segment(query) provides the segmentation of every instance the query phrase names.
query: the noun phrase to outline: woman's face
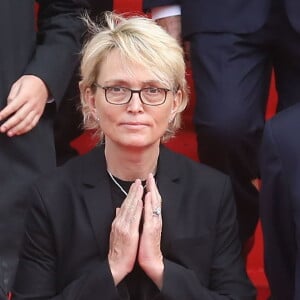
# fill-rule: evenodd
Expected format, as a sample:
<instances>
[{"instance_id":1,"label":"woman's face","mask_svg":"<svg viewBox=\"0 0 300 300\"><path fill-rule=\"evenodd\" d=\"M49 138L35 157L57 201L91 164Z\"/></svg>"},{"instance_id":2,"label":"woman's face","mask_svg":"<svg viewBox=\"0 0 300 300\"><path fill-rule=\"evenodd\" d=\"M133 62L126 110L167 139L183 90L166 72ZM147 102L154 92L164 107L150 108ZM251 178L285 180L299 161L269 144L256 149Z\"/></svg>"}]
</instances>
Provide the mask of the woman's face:
<instances>
[{"instance_id":1,"label":"woman's face","mask_svg":"<svg viewBox=\"0 0 300 300\"><path fill-rule=\"evenodd\" d=\"M86 99L99 120L99 124L105 136L106 143L113 143L116 145L130 147L148 147L155 144L159 144L161 138L164 134L168 126L169 121L173 119L182 97L180 91L175 94L171 91L168 92L164 103L158 106L151 106L143 104L140 99L138 93L134 93L129 103L120 105L115 105L108 103L105 99L105 91L101 88L97 88L94 94L89 87L86 91ZM121 59L118 50L113 50L103 62L100 67L97 83L103 87L124 87L136 90L149 87L162 88L170 88L161 83L143 66Z\"/></svg>"}]
</instances>

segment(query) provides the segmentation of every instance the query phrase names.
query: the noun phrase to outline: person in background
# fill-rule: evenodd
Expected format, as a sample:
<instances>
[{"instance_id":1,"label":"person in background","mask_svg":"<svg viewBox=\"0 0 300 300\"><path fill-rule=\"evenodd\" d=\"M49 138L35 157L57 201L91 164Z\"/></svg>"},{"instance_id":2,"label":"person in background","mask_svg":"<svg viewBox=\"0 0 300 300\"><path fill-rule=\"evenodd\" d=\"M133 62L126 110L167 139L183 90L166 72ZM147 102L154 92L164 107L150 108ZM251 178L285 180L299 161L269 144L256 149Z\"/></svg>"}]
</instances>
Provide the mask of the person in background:
<instances>
[{"instance_id":1,"label":"person in background","mask_svg":"<svg viewBox=\"0 0 300 300\"><path fill-rule=\"evenodd\" d=\"M54 132L56 156L57 165L61 165L71 158L78 155L77 150L70 145L72 141L83 133L82 122L82 114L79 108L80 104L80 95L78 83L80 77L79 70L79 61L65 94L63 100L55 117L54 126ZM98 17L105 11L113 11L113 0L104 0L100 1L96 0L74 0L78 5L87 9L92 19Z\"/></svg>"},{"instance_id":2,"label":"person in background","mask_svg":"<svg viewBox=\"0 0 300 300\"><path fill-rule=\"evenodd\" d=\"M265 114L272 68L274 69L278 94L278 111L300 101L300 19L300 0L234 0L230 1L218 0L144 0L144 10L151 10L155 19L175 37L181 42L181 36L190 42L190 59L196 91L196 104L194 120L198 143L198 154L201 161L226 173L231 177L236 200L241 240L244 246L245 257L251 247L259 213L259 196L256 183L259 176L258 153L265 121Z\"/></svg>"},{"instance_id":3,"label":"person in background","mask_svg":"<svg viewBox=\"0 0 300 300\"><path fill-rule=\"evenodd\" d=\"M262 185L260 199L260 211L264 240L265 271L269 282L271 293L271 299L281 300L290 299L300 299L300 283L299 279L300 265L300 254L299 250L300 234L300 141L297 137L297 133L300 127L300 104L296 104L282 112L267 122L264 131L260 156L260 165L262 180Z\"/></svg>"},{"instance_id":4,"label":"person in background","mask_svg":"<svg viewBox=\"0 0 300 300\"><path fill-rule=\"evenodd\" d=\"M167 149L163 143L172 137L180 126L181 114L188 102L183 51L176 41L149 18L139 17L127 18L108 12L102 26L89 22L92 34L83 50L80 85L82 106L85 128L94 130L101 144L87 154L71 160L58 169L37 181L29 192L28 199L32 200L31 207L26 223L26 231L15 283L13 289L14 300L29 299L137 299L255 299L255 291L247 277L242 259L233 196L229 178L220 172Z\"/></svg>"},{"instance_id":5,"label":"person in background","mask_svg":"<svg viewBox=\"0 0 300 300\"><path fill-rule=\"evenodd\" d=\"M23 194L27 186L40 174L54 168L56 164L53 134L53 119L68 85L76 64L80 50L80 38L83 32L83 23L79 18L82 10L70 0L42 0L38 1L0 0L1 37L0 58L0 176L1 187L0 208L0 300L5 299L8 291L10 290L18 260L18 252L23 232L24 215L27 205ZM35 4L39 4L39 13L35 24Z\"/></svg>"}]
</instances>

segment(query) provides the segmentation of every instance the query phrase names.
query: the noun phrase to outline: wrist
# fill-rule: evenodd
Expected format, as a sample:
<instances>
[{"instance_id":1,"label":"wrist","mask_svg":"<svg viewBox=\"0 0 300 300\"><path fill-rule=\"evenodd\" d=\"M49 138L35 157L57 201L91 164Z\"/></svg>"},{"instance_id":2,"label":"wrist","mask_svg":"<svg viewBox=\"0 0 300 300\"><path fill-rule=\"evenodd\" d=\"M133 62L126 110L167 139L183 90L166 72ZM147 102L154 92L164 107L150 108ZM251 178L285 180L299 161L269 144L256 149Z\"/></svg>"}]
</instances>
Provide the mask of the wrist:
<instances>
[{"instance_id":1,"label":"wrist","mask_svg":"<svg viewBox=\"0 0 300 300\"><path fill-rule=\"evenodd\" d=\"M158 288L160 290L162 289L163 283L164 266L163 259L160 260L160 261L154 264L150 264L150 266L146 268L143 268L143 269L147 275L155 284Z\"/></svg>"},{"instance_id":2,"label":"wrist","mask_svg":"<svg viewBox=\"0 0 300 300\"><path fill-rule=\"evenodd\" d=\"M115 268L111 262L109 262L109 266L111 274L112 275L115 286L117 286L124 278L127 274L127 273L121 271L117 266Z\"/></svg>"}]
</instances>

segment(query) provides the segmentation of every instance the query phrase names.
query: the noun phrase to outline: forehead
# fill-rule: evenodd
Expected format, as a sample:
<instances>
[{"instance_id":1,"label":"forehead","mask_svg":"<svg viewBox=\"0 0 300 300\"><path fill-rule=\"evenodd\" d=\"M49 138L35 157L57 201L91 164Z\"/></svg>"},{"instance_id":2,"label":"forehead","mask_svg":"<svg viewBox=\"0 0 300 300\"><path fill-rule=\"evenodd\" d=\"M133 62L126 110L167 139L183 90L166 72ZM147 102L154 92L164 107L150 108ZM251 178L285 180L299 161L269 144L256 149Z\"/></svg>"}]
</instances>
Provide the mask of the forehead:
<instances>
[{"instance_id":1,"label":"forehead","mask_svg":"<svg viewBox=\"0 0 300 300\"><path fill-rule=\"evenodd\" d=\"M99 66L98 79L100 82L107 81L113 81L115 80L132 82L130 81L155 81L162 82L161 78L157 74L162 73L158 70L153 70L143 64L129 59L121 55L118 49L114 49L109 53Z\"/></svg>"}]
</instances>

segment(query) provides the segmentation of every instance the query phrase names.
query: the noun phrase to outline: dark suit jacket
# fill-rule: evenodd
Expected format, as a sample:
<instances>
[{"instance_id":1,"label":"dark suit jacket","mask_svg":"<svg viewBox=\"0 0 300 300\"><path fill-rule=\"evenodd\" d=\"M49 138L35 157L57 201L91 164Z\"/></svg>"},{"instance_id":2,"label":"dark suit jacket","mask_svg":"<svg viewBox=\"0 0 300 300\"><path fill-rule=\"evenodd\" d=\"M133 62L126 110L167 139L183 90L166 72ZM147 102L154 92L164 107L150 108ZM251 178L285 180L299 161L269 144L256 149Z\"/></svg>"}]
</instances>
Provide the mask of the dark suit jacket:
<instances>
[{"instance_id":1,"label":"dark suit jacket","mask_svg":"<svg viewBox=\"0 0 300 300\"><path fill-rule=\"evenodd\" d=\"M80 39L82 32L82 25L78 18L80 12L76 7L72 0L41 0L37 1L31 0L4 0L0 2L1 29L0 33L1 37L0 59L1 63L0 90L0 104L2 109L6 104L6 99L12 83L25 74L32 74L42 79L48 87L56 102L59 103L67 87L77 60L77 55L80 49ZM40 6L40 12L37 25L39 29L37 36L35 31L34 2L38 2Z\"/></svg>"},{"instance_id":2,"label":"dark suit jacket","mask_svg":"<svg viewBox=\"0 0 300 300\"><path fill-rule=\"evenodd\" d=\"M248 33L256 31L261 28L267 19L272 1L282 1L286 10L291 25L298 31L300 31L300 0L212 0L209 1L205 0L144 0L144 9L146 10L153 7L175 4L181 5L182 13L182 23L184 36L201 32L221 32L244 33Z\"/></svg>"},{"instance_id":3,"label":"dark suit jacket","mask_svg":"<svg viewBox=\"0 0 300 300\"><path fill-rule=\"evenodd\" d=\"M80 6L81 6L85 7L89 9L89 13L91 16L91 17L96 19L100 17L104 11L112 11L113 9L113 0L74 0L74 2Z\"/></svg>"},{"instance_id":4,"label":"dark suit jacket","mask_svg":"<svg viewBox=\"0 0 300 300\"><path fill-rule=\"evenodd\" d=\"M266 272L274 299L300 299L300 207L300 141L299 137L300 121L300 105L296 105L285 110L266 123L261 151L261 171L262 179L261 204L261 217L262 221L265 245L265 264Z\"/></svg>"},{"instance_id":5,"label":"dark suit jacket","mask_svg":"<svg viewBox=\"0 0 300 300\"><path fill-rule=\"evenodd\" d=\"M69 162L53 174L40 180L36 185L29 199L34 199L31 211L27 220L27 229L14 289L14 299L83 299L129 299L127 295L121 298L120 294L126 294L126 285L123 281L116 290L110 271L107 258L111 225L115 212L112 202L109 178L102 146L85 155ZM163 288L160 293L147 277L140 285L144 295L142 299L225 299L255 299L255 293L245 274L243 263L240 257L240 246L237 235L237 228L234 203L229 179L224 175L203 165L196 163L163 147L160 152L157 181L163 201L162 213L163 217L163 228L161 246L164 257L165 271Z\"/></svg>"},{"instance_id":6,"label":"dark suit jacket","mask_svg":"<svg viewBox=\"0 0 300 300\"><path fill-rule=\"evenodd\" d=\"M0 0L0 37L1 41L0 52L0 109L6 106L8 94L12 84L24 74L36 75L44 81L58 106L71 77L77 60L77 55L80 50L80 40L83 30L83 25L79 18L80 10L71 0ZM5 134L0 133L0 180L1 184L0 215L0 289L8 290L13 272L14 273L20 236L23 232L23 214L26 206L22 195L23 187L41 173L55 167L55 153L52 126L55 109L55 104L47 104L44 114L35 128L25 135L10 138ZM34 3L39 2L40 7L37 25L39 29L38 34L36 32Z\"/></svg>"}]
</instances>

